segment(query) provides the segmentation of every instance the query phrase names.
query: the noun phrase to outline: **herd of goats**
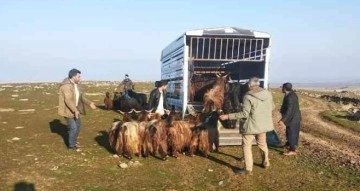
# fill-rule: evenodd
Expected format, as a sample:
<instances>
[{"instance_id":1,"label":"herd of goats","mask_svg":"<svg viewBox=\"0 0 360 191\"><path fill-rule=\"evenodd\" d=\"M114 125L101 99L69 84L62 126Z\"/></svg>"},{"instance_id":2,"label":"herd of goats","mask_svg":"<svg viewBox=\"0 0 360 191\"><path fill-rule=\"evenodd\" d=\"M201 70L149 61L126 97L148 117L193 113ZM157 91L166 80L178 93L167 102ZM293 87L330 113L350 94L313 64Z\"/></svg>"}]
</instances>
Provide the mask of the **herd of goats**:
<instances>
[{"instance_id":1,"label":"herd of goats","mask_svg":"<svg viewBox=\"0 0 360 191\"><path fill-rule=\"evenodd\" d=\"M340 95L331 95L316 93L312 93L304 91L302 91L301 94L307 96L315 98L323 99L329 102L335 102L335 103L343 105L343 107L348 113L348 117L352 120L360 122L360 98L342 96Z\"/></svg>"},{"instance_id":2,"label":"herd of goats","mask_svg":"<svg viewBox=\"0 0 360 191\"><path fill-rule=\"evenodd\" d=\"M159 157L164 160L166 160L169 152L173 157L178 158L179 153L187 152L189 156L193 156L196 151L200 151L203 155L207 156L208 152L212 150L210 147L208 131L204 124L201 123L201 114L189 115L182 119L178 113L172 112L165 118L163 118L158 114L146 110L138 111L132 110L135 112L122 112L123 120L115 122L109 131L109 142L112 148L115 150L116 154L121 155L127 158L131 158L135 155L146 157L150 155Z\"/></svg>"},{"instance_id":3,"label":"herd of goats","mask_svg":"<svg viewBox=\"0 0 360 191\"><path fill-rule=\"evenodd\" d=\"M197 152L205 156L209 153L213 151L214 137L209 131L208 127L218 127L220 124L225 127L234 128L237 121L218 121L220 113L227 113L236 112L241 109L241 96L246 93L246 85L237 83L227 84L227 75L223 76L218 75L213 80L201 81L193 81L190 92L191 98L203 102L204 110L200 113L192 113L183 117L180 113L173 110L168 112L167 118L147 110L147 98L146 94L129 91L130 98L125 98L119 94L115 94L112 101L114 109L119 110L123 117L122 121L114 122L109 132L109 142L116 154L121 155L127 158L132 158L134 155L146 157L150 155L166 160L169 154L177 159L180 153L185 153L191 157ZM360 110L357 108L360 104L360 99L322 95L317 95L306 92L300 92L311 97L316 97L344 104L349 103L353 106L348 111L357 122L360 118ZM202 97L198 98L199 94Z\"/></svg>"},{"instance_id":4,"label":"herd of goats","mask_svg":"<svg viewBox=\"0 0 360 191\"><path fill-rule=\"evenodd\" d=\"M132 158L134 155L146 157L150 155L166 160L169 154L177 159L180 153L186 154L192 156L197 152L202 155L207 156L209 152L213 152L214 137L209 131L208 127L219 127L219 115L226 110L231 113L235 109L229 109L229 103L226 103L226 100L232 100L237 106L239 103L239 97L235 96L235 103L233 99L224 99L231 94L239 95L239 92L235 92L229 91L229 87L226 87L226 76L221 76L217 75L217 78L213 80L213 83L207 84L203 84L204 89L203 100L204 108L202 112L189 114L183 117L180 113L174 110L168 111L168 115L165 117L145 109L146 103L142 102L146 100L146 96L133 92L128 92L131 99L125 99L122 97L114 97L114 107L118 108L123 117L122 121L114 122L109 132L109 141L110 145L114 150L116 154L121 155L127 158ZM194 84L199 83L209 83L207 82L194 82ZM235 123L227 120L230 125ZM223 125L227 121L221 121ZM240 89L232 87L233 90Z\"/></svg>"}]
</instances>

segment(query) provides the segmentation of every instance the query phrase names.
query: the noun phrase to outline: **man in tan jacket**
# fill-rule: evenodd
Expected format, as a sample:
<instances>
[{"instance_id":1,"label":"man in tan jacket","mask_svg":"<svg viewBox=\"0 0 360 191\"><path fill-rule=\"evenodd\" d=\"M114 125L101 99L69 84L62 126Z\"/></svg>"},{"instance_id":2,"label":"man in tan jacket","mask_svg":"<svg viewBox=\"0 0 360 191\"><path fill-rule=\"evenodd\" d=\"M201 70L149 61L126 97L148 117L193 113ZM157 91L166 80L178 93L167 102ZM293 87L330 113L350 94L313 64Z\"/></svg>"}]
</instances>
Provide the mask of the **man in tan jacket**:
<instances>
[{"instance_id":1,"label":"man in tan jacket","mask_svg":"<svg viewBox=\"0 0 360 191\"><path fill-rule=\"evenodd\" d=\"M266 132L272 131L274 129L272 115L272 111L274 107L272 93L260 87L260 82L258 78L251 78L248 83L249 89L250 91L244 96L243 101L243 107L242 111L238 113L226 114L219 117L222 120L226 120L228 119L233 120L235 119L244 121L242 133L243 143L243 149L246 169L236 170L235 173L244 174L251 174L253 166L252 147L252 143L255 138L257 143L261 151L262 159L262 164L263 168L268 168L270 164L268 156L268 149L266 139Z\"/></svg>"},{"instance_id":2,"label":"man in tan jacket","mask_svg":"<svg viewBox=\"0 0 360 191\"><path fill-rule=\"evenodd\" d=\"M80 131L81 123L80 118L80 114L85 114L85 109L84 104L89 105L92 109L96 109L95 104L84 97L83 93L78 86L81 76L80 77L81 72L77 69L73 69L69 71L68 78L65 78L62 83L59 92L59 101L58 114L66 119L68 128L68 135L69 133L68 141L68 145L69 149L73 150L80 151L77 144L77 139Z\"/></svg>"}]
</instances>

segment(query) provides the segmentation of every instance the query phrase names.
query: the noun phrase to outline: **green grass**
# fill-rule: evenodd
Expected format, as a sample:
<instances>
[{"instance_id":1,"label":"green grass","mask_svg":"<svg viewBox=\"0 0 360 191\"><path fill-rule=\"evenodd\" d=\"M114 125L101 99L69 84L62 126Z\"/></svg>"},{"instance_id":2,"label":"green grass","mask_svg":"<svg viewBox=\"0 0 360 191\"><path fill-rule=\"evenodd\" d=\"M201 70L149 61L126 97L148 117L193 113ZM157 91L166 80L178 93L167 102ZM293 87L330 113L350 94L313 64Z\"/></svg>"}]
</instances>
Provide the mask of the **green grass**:
<instances>
[{"instance_id":1,"label":"green grass","mask_svg":"<svg viewBox=\"0 0 360 191\"><path fill-rule=\"evenodd\" d=\"M179 159L170 158L165 162L156 158L133 158L141 162L141 166L122 169L117 166L121 162L129 162L123 158L115 158L108 144L107 133L113 121L121 118L118 113L101 109L93 110L87 109L87 115L82 117L82 127L79 140L85 147L82 153L72 152L67 150L62 136L66 133L65 119L57 115L58 86L44 86L44 89L34 89L35 83L29 87L12 87L0 92L0 108L14 108L15 112L0 112L0 173L4 176L0 176L0 190L13 190L21 181L34 186L36 190L105 190L109 191L114 190L356 190L360 185L360 174L351 169L341 168L332 164L324 164L312 158L301 155L291 158L283 157L280 149L270 149L271 169L265 170L259 167L260 159L260 154L257 147L253 147L254 161L254 175L246 177L235 175L232 169L236 167L244 167L243 163L236 159L243 155L240 147L221 147L221 154L212 154L208 159L200 156L191 157L183 156ZM85 91L91 93L103 93L107 91L111 92L117 85L105 86L85 85ZM135 86L149 92L153 87L153 83L139 83ZM101 106L104 95L87 96ZM277 108L281 102L283 94L276 92L274 98ZM20 109L37 109L32 113L23 113L16 111ZM29 98L28 102L20 102L20 98ZM18 98L11 99L13 94L19 94ZM13 141L14 136L21 139L17 141ZM18 126L23 126L23 129L14 129ZM213 168L213 173L207 170ZM17 88L20 92L14 92Z\"/></svg>"},{"instance_id":2,"label":"green grass","mask_svg":"<svg viewBox=\"0 0 360 191\"><path fill-rule=\"evenodd\" d=\"M325 111L320 113L323 118L330 121L347 128L351 129L355 131L360 132L360 123L350 120L348 116L347 112L337 111Z\"/></svg>"}]
</instances>

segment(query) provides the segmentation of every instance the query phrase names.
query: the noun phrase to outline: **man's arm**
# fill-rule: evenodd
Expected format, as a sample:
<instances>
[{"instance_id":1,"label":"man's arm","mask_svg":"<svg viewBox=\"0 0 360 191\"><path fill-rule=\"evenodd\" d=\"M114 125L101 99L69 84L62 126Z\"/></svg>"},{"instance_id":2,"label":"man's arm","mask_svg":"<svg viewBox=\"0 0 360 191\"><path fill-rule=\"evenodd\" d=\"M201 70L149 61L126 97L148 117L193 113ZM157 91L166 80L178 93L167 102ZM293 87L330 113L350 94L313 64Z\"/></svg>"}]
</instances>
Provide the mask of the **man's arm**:
<instances>
[{"instance_id":1,"label":"man's arm","mask_svg":"<svg viewBox=\"0 0 360 191\"><path fill-rule=\"evenodd\" d=\"M154 90L152 91L151 92L149 96L148 104L149 108L147 109L152 109L152 106L153 102L152 104L153 100L152 102L154 96L153 93L154 95Z\"/></svg>"},{"instance_id":2,"label":"man's arm","mask_svg":"<svg viewBox=\"0 0 360 191\"><path fill-rule=\"evenodd\" d=\"M284 108L286 108L282 116L282 117L281 121L285 123L288 121L292 114L294 109L294 98L292 96L288 96L285 101L286 107Z\"/></svg>"},{"instance_id":3,"label":"man's arm","mask_svg":"<svg viewBox=\"0 0 360 191\"><path fill-rule=\"evenodd\" d=\"M81 98L85 104L89 106L93 109L96 109L96 105L94 104L95 103L89 100L85 97L84 93L82 93L81 96Z\"/></svg>"},{"instance_id":4,"label":"man's arm","mask_svg":"<svg viewBox=\"0 0 360 191\"><path fill-rule=\"evenodd\" d=\"M238 120L244 118L248 118L251 110L251 103L249 99L248 100L248 96L245 96L243 101L244 105L243 103L243 108L241 112L229 114L229 119L232 120L236 119Z\"/></svg>"},{"instance_id":5,"label":"man's arm","mask_svg":"<svg viewBox=\"0 0 360 191\"><path fill-rule=\"evenodd\" d=\"M64 94L64 98L65 104L70 110L73 114L74 113L77 111L75 100L71 99L73 98L73 96L70 89L72 87L68 86L65 86L61 87L60 93L63 93Z\"/></svg>"},{"instance_id":6,"label":"man's arm","mask_svg":"<svg viewBox=\"0 0 360 191\"><path fill-rule=\"evenodd\" d=\"M129 83L131 89L134 90L134 88L135 84L131 81L133 80L129 80L130 85Z\"/></svg>"},{"instance_id":7,"label":"man's arm","mask_svg":"<svg viewBox=\"0 0 360 191\"><path fill-rule=\"evenodd\" d=\"M226 120L228 119L233 120L237 119L238 120L244 118L248 118L249 115L251 110L251 103L247 96L245 96L243 100L243 107L242 111L237 113L233 113L222 115L221 114L219 118L222 120Z\"/></svg>"}]
</instances>

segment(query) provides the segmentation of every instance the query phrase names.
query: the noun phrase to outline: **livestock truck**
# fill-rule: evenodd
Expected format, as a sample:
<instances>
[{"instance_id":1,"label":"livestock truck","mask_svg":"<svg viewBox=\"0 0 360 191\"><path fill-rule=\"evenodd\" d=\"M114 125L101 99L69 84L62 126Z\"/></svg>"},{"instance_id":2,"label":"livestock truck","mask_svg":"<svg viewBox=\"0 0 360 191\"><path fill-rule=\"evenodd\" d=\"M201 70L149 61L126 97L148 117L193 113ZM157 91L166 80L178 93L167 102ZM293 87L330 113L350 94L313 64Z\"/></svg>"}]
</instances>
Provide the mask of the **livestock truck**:
<instances>
[{"instance_id":1,"label":"livestock truck","mask_svg":"<svg viewBox=\"0 0 360 191\"><path fill-rule=\"evenodd\" d=\"M209 28L187 31L162 50L161 57L161 79L169 81L167 91L168 103L173 109L180 110L184 116L189 109L201 110L203 103L204 87L214 82L217 75L224 75L228 74L229 83L234 82L245 82L251 77L257 77L261 80L261 87L268 88L269 70L271 43L271 35L267 33L233 27L225 27L223 28ZM199 84L203 86L199 88Z\"/></svg>"}]
</instances>

